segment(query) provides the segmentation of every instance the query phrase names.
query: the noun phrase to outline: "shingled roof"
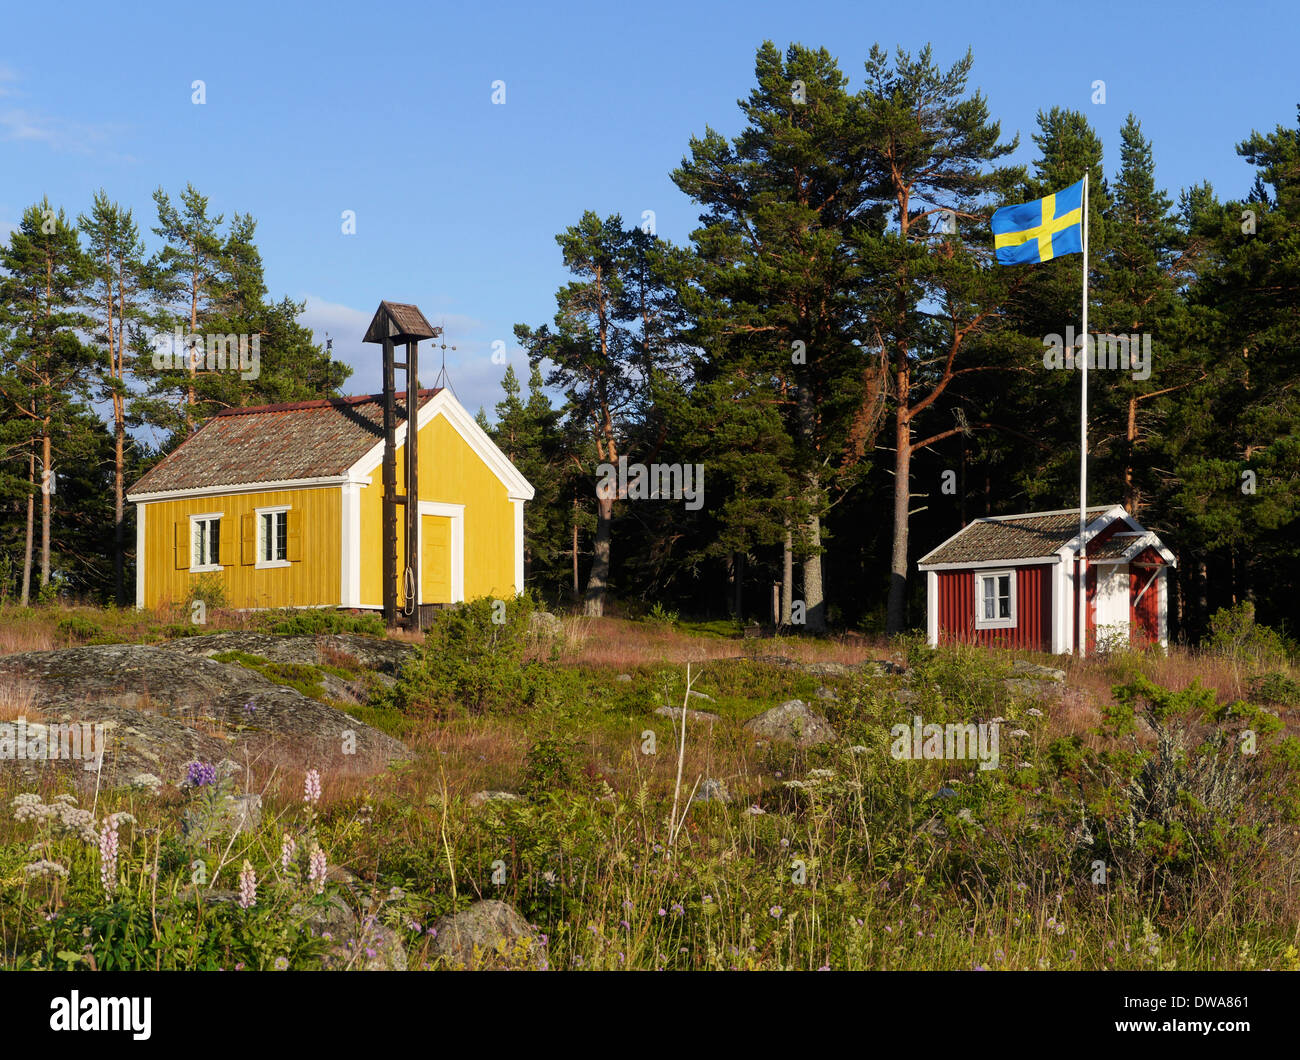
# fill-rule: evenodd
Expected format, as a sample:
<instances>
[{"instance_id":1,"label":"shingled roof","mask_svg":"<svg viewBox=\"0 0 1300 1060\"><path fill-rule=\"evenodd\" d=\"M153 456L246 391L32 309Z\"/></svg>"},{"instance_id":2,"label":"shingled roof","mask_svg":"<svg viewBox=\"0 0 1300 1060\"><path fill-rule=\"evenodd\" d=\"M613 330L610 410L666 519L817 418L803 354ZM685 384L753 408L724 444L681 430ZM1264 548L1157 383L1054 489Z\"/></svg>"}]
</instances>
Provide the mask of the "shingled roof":
<instances>
[{"instance_id":1,"label":"shingled roof","mask_svg":"<svg viewBox=\"0 0 1300 1060\"><path fill-rule=\"evenodd\" d=\"M1050 557L1077 536L1079 523L1078 509L978 519L922 558L919 564L926 565L993 562ZM1088 508L1087 517L1090 523L1111 510L1112 506Z\"/></svg>"},{"instance_id":2,"label":"shingled roof","mask_svg":"<svg viewBox=\"0 0 1300 1060\"><path fill-rule=\"evenodd\" d=\"M259 483L341 476L383 439L383 395L375 394L225 410L214 417L141 478L129 491L129 496L186 490L240 486ZM404 394L396 401L399 425L406 417ZM420 390L421 407L438 392L436 388Z\"/></svg>"}]
</instances>

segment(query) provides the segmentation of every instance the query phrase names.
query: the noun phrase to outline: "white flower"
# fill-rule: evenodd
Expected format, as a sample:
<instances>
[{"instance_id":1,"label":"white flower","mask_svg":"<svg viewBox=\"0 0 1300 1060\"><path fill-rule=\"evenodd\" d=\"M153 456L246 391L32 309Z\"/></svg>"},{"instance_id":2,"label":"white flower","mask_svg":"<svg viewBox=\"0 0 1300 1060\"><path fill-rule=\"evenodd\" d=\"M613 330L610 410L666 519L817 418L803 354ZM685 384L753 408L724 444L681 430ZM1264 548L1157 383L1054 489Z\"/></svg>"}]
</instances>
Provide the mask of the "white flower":
<instances>
[{"instance_id":1,"label":"white flower","mask_svg":"<svg viewBox=\"0 0 1300 1060\"><path fill-rule=\"evenodd\" d=\"M1008 734L1012 737L1028 737L1030 734L1025 730L1021 729L1017 729L1012 731Z\"/></svg>"},{"instance_id":2,"label":"white flower","mask_svg":"<svg viewBox=\"0 0 1300 1060\"><path fill-rule=\"evenodd\" d=\"M1043 716L1043 711L1035 707L1032 707L1027 710L1027 712L1030 716L1039 717Z\"/></svg>"},{"instance_id":3,"label":"white flower","mask_svg":"<svg viewBox=\"0 0 1300 1060\"><path fill-rule=\"evenodd\" d=\"M162 785L161 779L152 773L142 772L132 777L130 785L134 789L146 791L152 794L156 794L160 789Z\"/></svg>"},{"instance_id":4,"label":"white flower","mask_svg":"<svg viewBox=\"0 0 1300 1060\"><path fill-rule=\"evenodd\" d=\"M34 863L24 866L24 871L29 878L41 877L55 875L66 878L69 874L69 870L61 864L43 859Z\"/></svg>"}]
</instances>

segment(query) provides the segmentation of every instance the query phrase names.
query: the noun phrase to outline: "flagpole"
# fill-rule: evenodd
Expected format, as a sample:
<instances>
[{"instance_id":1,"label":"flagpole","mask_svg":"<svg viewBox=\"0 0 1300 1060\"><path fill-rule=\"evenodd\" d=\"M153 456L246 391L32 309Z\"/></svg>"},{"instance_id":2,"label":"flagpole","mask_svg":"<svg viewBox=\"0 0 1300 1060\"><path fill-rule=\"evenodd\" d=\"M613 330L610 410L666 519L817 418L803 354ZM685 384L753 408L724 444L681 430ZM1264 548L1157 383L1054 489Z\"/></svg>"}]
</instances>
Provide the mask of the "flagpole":
<instances>
[{"instance_id":1,"label":"flagpole","mask_svg":"<svg viewBox=\"0 0 1300 1060\"><path fill-rule=\"evenodd\" d=\"M1082 288L1082 333L1080 338L1081 378L1080 471L1079 498L1078 575L1078 635L1077 658L1084 658L1087 652L1086 605L1086 544L1084 540L1086 529L1087 489L1087 371L1088 313L1088 222L1089 218L1088 173L1084 173L1082 195L1082 253L1083 265Z\"/></svg>"}]
</instances>

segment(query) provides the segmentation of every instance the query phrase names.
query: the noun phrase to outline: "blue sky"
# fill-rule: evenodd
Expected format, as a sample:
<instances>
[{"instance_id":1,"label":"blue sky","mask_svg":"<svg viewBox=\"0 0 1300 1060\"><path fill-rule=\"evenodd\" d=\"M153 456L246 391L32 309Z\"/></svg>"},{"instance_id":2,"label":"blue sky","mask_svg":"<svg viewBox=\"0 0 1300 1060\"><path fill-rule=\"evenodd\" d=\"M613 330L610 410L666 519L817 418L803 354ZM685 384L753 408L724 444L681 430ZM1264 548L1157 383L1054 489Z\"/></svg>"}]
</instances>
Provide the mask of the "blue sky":
<instances>
[{"instance_id":1,"label":"blue sky","mask_svg":"<svg viewBox=\"0 0 1300 1060\"><path fill-rule=\"evenodd\" d=\"M527 373L512 325L550 321L557 287L566 280L553 236L589 208L639 223L644 210L654 210L659 235L686 243L697 213L668 177L706 123L730 135L741 125L736 101L751 90L754 52L763 39L828 47L857 89L871 44L918 49L929 40L945 65L974 48L973 85L983 90L1006 135L1021 134L1020 162L1032 160L1036 112L1057 105L1084 110L1104 140L1110 175L1118 162L1118 130L1132 109L1153 141L1159 181L1171 192L1208 178L1223 197L1244 194L1252 175L1233 147L1253 130L1294 124L1300 87L1293 51L1300 22L1292 3L1028 3L712 2L671 0L637 7L606 3L371 4L123 4L9 5L0 44L0 236L43 194L76 215L99 187L135 211L143 229L156 221L150 195L159 184L174 196L190 181L209 197L214 212L254 214L271 294L308 301L304 320L356 369L347 389L361 393L379 388L378 351L359 340L380 298L416 302L457 348L447 363L458 396L472 410L499 400L502 367L491 362L492 341L505 340L517 372ZM356 235L340 232L344 210L356 211ZM206 82L206 104L190 102L195 79ZM1106 104L1090 102L1096 79L1106 81ZM506 104L492 104L492 83L505 81Z\"/></svg>"}]
</instances>

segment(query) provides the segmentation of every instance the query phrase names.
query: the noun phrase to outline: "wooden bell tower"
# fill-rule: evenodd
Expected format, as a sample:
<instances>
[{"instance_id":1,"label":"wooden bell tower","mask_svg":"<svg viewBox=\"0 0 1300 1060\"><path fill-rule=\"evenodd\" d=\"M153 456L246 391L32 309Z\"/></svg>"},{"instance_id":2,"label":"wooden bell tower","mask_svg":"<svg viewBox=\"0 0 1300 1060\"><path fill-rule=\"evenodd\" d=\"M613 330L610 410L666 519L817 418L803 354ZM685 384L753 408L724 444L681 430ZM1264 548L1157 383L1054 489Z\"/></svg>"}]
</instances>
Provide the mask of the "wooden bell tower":
<instances>
[{"instance_id":1,"label":"wooden bell tower","mask_svg":"<svg viewBox=\"0 0 1300 1060\"><path fill-rule=\"evenodd\" d=\"M399 505L404 507L405 553L400 571L404 592L404 613L418 626L418 598L419 566L418 411L420 403L418 368L418 342L441 335L441 329L431 326L416 305L382 301L365 334L363 342L381 344L383 351L383 414L384 418L383 493L383 610L386 624L391 627L398 625L398 585L397 510ZM404 496L398 495L396 457L397 404L396 372L399 368L405 372L406 395L404 413L407 424ZM406 361L395 361L395 347L405 344Z\"/></svg>"}]
</instances>

